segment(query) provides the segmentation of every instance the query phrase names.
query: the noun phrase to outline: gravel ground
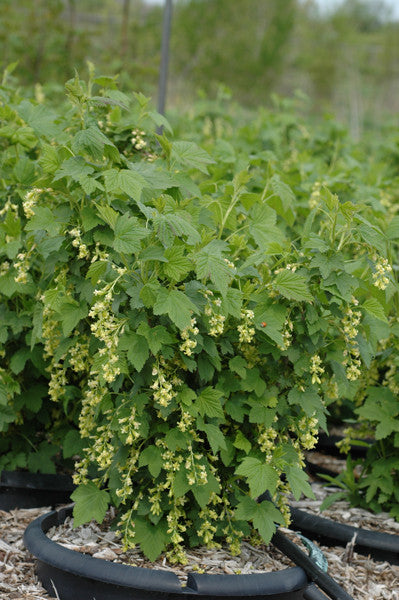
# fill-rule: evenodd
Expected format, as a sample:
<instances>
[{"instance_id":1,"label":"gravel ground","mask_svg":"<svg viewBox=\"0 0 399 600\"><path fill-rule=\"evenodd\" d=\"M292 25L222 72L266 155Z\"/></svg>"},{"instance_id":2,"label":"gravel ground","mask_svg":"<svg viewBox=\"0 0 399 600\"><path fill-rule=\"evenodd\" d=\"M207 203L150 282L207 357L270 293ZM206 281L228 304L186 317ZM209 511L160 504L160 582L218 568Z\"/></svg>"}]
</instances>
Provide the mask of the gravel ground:
<instances>
[{"instance_id":1,"label":"gravel ground","mask_svg":"<svg viewBox=\"0 0 399 600\"><path fill-rule=\"evenodd\" d=\"M6 600L46 600L50 598L35 578L33 559L24 548L22 540L23 532L30 521L49 510L48 508L16 510L8 513L0 510L0 598ZM355 600L399 600L399 566L393 566L385 562L377 562L354 552L349 543L347 548L335 547L320 547L327 559L329 567L329 574L335 578ZM211 573L251 573L262 571L273 571L293 564L276 549L269 547L254 547L247 543L243 543L241 557L232 557L224 550L210 550L203 548L189 552L189 564L185 567L176 567L169 565L163 557L156 563L155 568L174 570L184 585L189 570ZM87 553L98 558L142 566L148 566L146 559L137 551L124 552L118 540L112 532L104 530L92 523L73 530L70 519L65 525L51 530L49 534L54 540L72 549ZM392 520L387 514L373 515L361 509L351 509L347 503L339 502L322 514L348 524L399 534L399 524ZM319 484L312 484L317 500L303 500L292 503L300 508L320 515L318 508L327 491ZM294 540L299 542L294 533L287 530L282 530Z\"/></svg>"}]
</instances>

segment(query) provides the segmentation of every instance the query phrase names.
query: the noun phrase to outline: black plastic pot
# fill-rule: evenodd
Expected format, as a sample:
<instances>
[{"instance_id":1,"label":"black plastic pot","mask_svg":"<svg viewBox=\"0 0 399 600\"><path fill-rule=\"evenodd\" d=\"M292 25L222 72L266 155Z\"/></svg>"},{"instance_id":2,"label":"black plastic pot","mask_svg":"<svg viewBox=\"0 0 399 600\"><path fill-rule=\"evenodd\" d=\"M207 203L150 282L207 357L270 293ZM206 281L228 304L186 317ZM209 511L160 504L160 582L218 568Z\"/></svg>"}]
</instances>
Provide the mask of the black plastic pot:
<instances>
[{"instance_id":1,"label":"black plastic pot","mask_svg":"<svg viewBox=\"0 0 399 600\"><path fill-rule=\"evenodd\" d=\"M343 436L335 435L328 435L324 433L320 433L318 439L317 446L316 444L315 450L322 453L340 457L341 458L345 458L345 453L341 453L339 449L336 444L343 439ZM366 456L367 448L366 446L356 444L352 444L349 453L352 458L363 458ZM369 443L373 443L373 439L364 440Z\"/></svg>"},{"instance_id":2,"label":"black plastic pot","mask_svg":"<svg viewBox=\"0 0 399 600\"><path fill-rule=\"evenodd\" d=\"M330 477L338 477L338 472L332 470L325 467L312 462L312 461L307 459L305 462L305 469L308 474L313 476L318 479L325 481L321 476L326 475Z\"/></svg>"},{"instance_id":3,"label":"black plastic pot","mask_svg":"<svg viewBox=\"0 0 399 600\"><path fill-rule=\"evenodd\" d=\"M250 600L303 600L324 597L311 595L318 591L308 580L304 570L298 566L271 573L242 575L218 575L189 573L186 587L182 587L178 577L172 572L129 566L94 558L65 548L48 538L45 533L52 527L62 523L66 517L72 515L72 506L45 515L33 521L26 530L24 537L25 546L37 558L37 575L45 589L53 596L58 595L60 600L125 600L182 600L195 597L204 600L215 600L222 597Z\"/></svg>"},{"instance_id":4,"label":"black plastic pot","mask_svg":"<svg viewBox=\"0 0 399 600\"><path fill-rule=\"evenodd\" d=\"M366 556L370 556L376 560L381 561L387 561L392 564L399 565L399 536L355 527L339 523L326 518L317 516L295 508L291 506L292 528L298 530L308 538L319 541L322 545L331 546L337 545L345 546L355 538L354 547L355 551Z\"/></svg>"},{"instance_id":5,"label":"black plastic pot","mask_svg":"<svg viewBox=\"0 0 399 600\"><path fill-rule=\"evenodd\" d=\"M70 502L70 496L75 487L70 477L66 475L41 474L22 472L2 471L0 475L0 510L10 510L18 508L37 508L43 506L53 506Z\"/></svg>"}]
</instances>

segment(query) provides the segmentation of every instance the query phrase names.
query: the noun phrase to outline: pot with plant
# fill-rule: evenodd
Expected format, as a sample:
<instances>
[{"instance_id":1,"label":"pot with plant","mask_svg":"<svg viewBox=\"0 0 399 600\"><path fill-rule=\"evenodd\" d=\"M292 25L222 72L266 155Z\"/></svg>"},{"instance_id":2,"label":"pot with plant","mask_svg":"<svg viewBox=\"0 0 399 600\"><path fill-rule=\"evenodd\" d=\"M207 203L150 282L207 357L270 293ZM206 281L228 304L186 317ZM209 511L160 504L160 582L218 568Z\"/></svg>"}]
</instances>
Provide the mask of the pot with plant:
<instances>
[{"instance_id":1,"label":"pot with plant","mask_svg":"<svg viewBox=\"0 0 399 600\"><path fill-rule=\"evenodd\" d=\"M294 195L288 185L274 176L252 184L250 168L239 171L230 179L217 180L217 166L211 156L196 144L158 137L159 149L125 157L101 128L88 89L77 79L67 85L76 109L76 119L69 122L60 145L51 147L54 160L41 162L40 188L50 190L44 194L39 191L24 225L24 238L33 259L44 245L57 245L57 259L37 301L41 308L43 341L52 340L48 363L51 396L56 405L63 404L69 380L80 389L79 427L84 449L76 466L73 516L76 527L93 519L102 522L110 504L116 511L116 529L126 547L137 545L152 562L163 552L168 562L184 563L187 547L228 545L234 555L245 537L270 542L277 525L289 523L288 494L313 496L304 471L304 450L314 447L319 426L325 429L326 405L336 396L340 382L359 378L374 341L370 333L385 311L376 293L372 255L382 254L373 247L361 206L342 202L323 187L304 220L286 201ZM117 128L122 115L120 108L109 116L110 128ZM140 130L150 115L140 96L141 113ZM95 101L104 110L109 110L108 102ZM385 257L376 256L377 265L385 265ZM267 490L270 499L257 500Z\"/></svg>"}]
</instances>

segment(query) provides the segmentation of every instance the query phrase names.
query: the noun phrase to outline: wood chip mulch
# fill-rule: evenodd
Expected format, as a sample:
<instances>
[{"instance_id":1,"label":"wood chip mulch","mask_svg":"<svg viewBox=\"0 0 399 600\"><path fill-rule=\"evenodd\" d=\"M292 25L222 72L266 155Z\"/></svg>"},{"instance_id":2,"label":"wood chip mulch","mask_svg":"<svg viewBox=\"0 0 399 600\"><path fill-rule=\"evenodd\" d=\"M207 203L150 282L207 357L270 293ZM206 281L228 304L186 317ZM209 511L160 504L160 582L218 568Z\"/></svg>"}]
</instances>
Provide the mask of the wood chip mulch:
<instances>
[{"instance_id":1,"label":"wood chip mulch","mask_svg":"<svg viewBox=\"0 0 399 600\"><path fill-rule=\"evenodd\" d=\"M51 597L44 591L34 574L34 560L24 548L22 538L24 530L33 519L49 511L48 507L37 509L22 509L9 512L0 511L0 598L15 600L47 600ZM385 562L378 562L359 554L348 544L347 548L335 547L320 547L328 561L328 572L356 600L399 600L399 567ZM293 565L290 561L273 547L254 547L244 541L240 557L233 557L224 550L209 550L205 548L190 550L188 554L189 562L186 567L170 565L163 556L157 562L156 568L174 570L184 585L189 570L210 573L252 573L266 570L271 571ZM124 553L123 548L113 532L105 530L93 523L73 529L70 519L65 525L50 530L49 534L53 540L65 546L103 559L142 566L150 566L145 557L135 550ZM346 502L338 502L322 515L351 525L399 534L399 525L386 514L375 515L363 510L350 508ZM319 514L318 508L326 494L333 491L313 482L316 500L305 499L293 503L299 508ZM283 529L286 534L297 543L301 543L292 531Z\"/></svg>"}]
</instances>

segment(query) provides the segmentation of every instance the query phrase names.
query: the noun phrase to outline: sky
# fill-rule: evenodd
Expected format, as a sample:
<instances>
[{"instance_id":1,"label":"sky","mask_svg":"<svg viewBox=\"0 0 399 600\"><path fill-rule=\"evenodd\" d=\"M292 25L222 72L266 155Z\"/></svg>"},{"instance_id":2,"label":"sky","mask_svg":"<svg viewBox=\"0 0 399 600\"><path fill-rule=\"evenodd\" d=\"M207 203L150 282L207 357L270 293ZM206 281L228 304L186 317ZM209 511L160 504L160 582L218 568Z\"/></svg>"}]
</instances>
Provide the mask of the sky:
<instances>
[{"instance_id":1,"label":"sky","mask_svg":"<svg viewBox=\"0 0 399 600\"><path fill-rule=\"evenodd\" d=\"M342 3L342 0L316 0L317 4L322 8L327 10ZM385 0L386 5L391 8L393 17L398 20L399 16L399 0Z\"/></svg>"},{"instance_id":2,"label":"sky","mask_svg":"<svg viewBox=\"0 0 399 600\"><path fill-rule=\"evenodd\" d=\"M327 10L335 5L339 5L343 0L316 0L317 4L322 8ZM392 8L392 14L395 19L399 19L399 0L385 0L385 2L388 6ZM165 0L145 0L149 4L163 4Z\"/></svg>"}]
</instances>

